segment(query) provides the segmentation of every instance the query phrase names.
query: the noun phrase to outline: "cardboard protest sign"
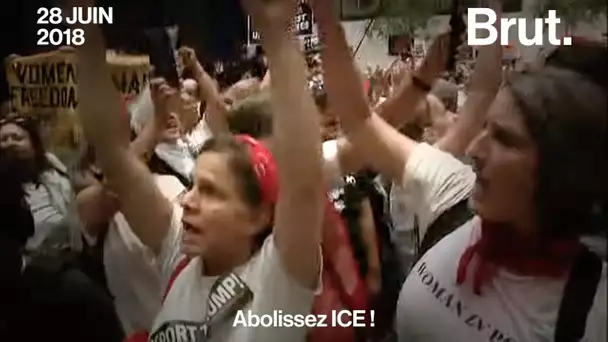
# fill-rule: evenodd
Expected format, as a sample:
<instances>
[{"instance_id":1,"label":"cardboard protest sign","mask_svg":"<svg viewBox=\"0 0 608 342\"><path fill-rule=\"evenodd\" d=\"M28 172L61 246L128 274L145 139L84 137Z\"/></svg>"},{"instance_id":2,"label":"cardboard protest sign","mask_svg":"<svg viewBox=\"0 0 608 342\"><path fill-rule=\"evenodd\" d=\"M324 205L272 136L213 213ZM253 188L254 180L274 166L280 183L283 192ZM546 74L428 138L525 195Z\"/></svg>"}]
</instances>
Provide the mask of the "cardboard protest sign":
<instances>
[{"instance_id":1,"label":"cardboard protest sign","mask_svg":"<svg viewBox=\"0 0 608 342\"><path fill-rule=\"evenodd\" d=\"M6 64L6 75L10 93L10 106L12 111L25 115L35 116L40 120L42 136L49 151L55 153L65 164L70 164L82 141L82 134L76 113L78 102L76 81L77 73L77 56L73 51L65 50L59 50L30 56L12 58Z\"/></svg>"},{"instance_id":2,"label":"cardboard protest sign","mask_svg":"<svg viewBox=\"0 0 608 342\"><path fill-rule=\"evenodd\" d=\"M29 56L21 56L10 59L6 65L6 75L9 86L11 111L26 115L36 116L41 121L41 130L49 151L55 153L60 159L68 164L78 155L83 142L80 126L78 122L77 55L72 49L61 49L55 51ZM149 56L127 56L108 53L106 57L114 85L127 98L132 98L143 91L148 81L150 68Z\"/></svg>"},{"instance_id":3,"label":"cardboard protest sign","mask_svg":"<svg viewBox=\"0 0 608 342\"><path fill-rule=\"evenodd\" d=\"M127 100L134 98L144 90L149 80L150 68L150 56L118 55L112 52L108 52L106 56L114 84L119 91L124 95Z\"/></svg>"},{"instance_id":4,"label":"cardboard protest sign","mask_svg":"<svg viewBox=\"0 0 608 342\"><path fill-rule=\"evenodd\" d=\"M8 62L6 68L7 81L10 87L10 100L12 109L24 114L41 109L50 109L73 110L77 108L76 69L76 55L69 51L54 51L46 53L22 57L15 57Z\"/></svg>"}]
</instances>

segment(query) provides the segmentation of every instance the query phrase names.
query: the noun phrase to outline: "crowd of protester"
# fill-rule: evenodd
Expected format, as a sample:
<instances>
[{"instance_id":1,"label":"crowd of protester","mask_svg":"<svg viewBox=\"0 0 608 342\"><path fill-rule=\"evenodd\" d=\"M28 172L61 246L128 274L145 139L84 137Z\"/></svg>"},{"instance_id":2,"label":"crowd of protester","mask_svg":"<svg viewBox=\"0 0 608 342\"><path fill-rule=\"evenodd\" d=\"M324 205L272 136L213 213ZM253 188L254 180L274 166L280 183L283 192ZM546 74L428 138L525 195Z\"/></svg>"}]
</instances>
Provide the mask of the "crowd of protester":
<instances>
[{"instance_id":1,"label":"crowd of protester","mask_svg":"<svg viewBox=\"0 0 608 342\"><path fill-rule=\"evenodd\" d=\"M475 60L460 61L456 71L445 70L450 34L438 35L422 57L403 56L387 69L358 70L330 1L312 1L323 48L320 53L304 56L289 27L294 15L292 1L242 0L263 38L254 59L235 68L227 65L203 66L193 49L181 46L176 52L181 81L177 88L153 73L145 90L132 102L117 94L105 61L106 51L103 34L96 25L86 25L87 43L76 48L79 60L79 117L88 146L76 168L69 168L45 148L35 116L3 110L0 125L0 269L5 273L0 284L0 341L182 341L311 341L426 341L567 341L606 342L606 205L607 49L604 43L580 40L574 45L555 48L533 66L514 68L504 65L499 44L481 47ZM249 327L232 324L239 309L258 315L329 315L340 310L365 310L367 327ZM73 1L77 6L89 6L91 1Z\"/></svg>"}]
</instances>

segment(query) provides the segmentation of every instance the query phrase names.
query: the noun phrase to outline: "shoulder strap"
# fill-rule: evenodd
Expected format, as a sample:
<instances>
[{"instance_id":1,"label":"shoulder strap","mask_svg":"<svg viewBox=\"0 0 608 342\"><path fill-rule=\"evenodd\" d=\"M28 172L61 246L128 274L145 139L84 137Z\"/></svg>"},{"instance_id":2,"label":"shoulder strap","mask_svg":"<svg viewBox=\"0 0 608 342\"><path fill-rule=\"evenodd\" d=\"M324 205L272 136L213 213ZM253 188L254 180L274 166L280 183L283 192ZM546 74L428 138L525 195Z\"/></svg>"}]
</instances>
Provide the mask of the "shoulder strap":
<instances>
[{"instance_id":1,"label":"shoulder strap","mask_svg":"<svg viewBox=\"0 0 608 342\"><path fill-rule=\"evenodd\" d=\"M172 286L179 275L185 268L189 263L191 259L188 257L183 257L179 262L175 268L169 279L165 292L163 296L163 303L170 291Z\"/></svg>"},{"instance_id":2,"label":"shoulder strap","mask_svg":"<svg viewBox=\"0 0 608 342\"><path fill-rule=\"evenodd\" d=\"M420 230L418 220L418 218L415 219L415 230L417 249L416 261L420 259L426 252L444 237L474 217L474 212L468 207L468 198L465 198L441 214L439 216L427 229L422 239L420 239Z\"/></svg>"},{"instance_id":3,"label":"shoulder strap","mask_svg":"<svg viewBox=\"0 0 608 342\"><path fill-rule=\"evenodd\" d=\"M602 260L595 254L586 248L575 261L570 273L561 302L555 332L555 342L578 342L584 337L588 314L593 303L602 272Z\"/></svg>"}]
</instances>

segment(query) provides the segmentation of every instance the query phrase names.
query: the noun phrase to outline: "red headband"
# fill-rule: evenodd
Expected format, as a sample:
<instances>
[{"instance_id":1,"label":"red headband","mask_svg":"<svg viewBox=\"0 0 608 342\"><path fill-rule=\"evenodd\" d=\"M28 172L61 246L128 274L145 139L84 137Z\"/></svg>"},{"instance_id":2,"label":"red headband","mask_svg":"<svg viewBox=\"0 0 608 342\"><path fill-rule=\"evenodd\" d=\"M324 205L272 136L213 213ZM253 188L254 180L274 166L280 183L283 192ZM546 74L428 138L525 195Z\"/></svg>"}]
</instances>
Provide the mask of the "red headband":
<instances>
[{"instance_id":1,"label":"red headband","mask_svg":"<svg viewBox=\"0 0 608 342\"><path fill-rule=\"evenodd\" d=\"M276 204L278 197L278 188L277 167L274 158L269 150L260 142L248 135L236 135L236 140L248 146L250 161L254 168L258 182L260 186L262 194L262 198L265 203Z\"/></svg>"}]
</instances>

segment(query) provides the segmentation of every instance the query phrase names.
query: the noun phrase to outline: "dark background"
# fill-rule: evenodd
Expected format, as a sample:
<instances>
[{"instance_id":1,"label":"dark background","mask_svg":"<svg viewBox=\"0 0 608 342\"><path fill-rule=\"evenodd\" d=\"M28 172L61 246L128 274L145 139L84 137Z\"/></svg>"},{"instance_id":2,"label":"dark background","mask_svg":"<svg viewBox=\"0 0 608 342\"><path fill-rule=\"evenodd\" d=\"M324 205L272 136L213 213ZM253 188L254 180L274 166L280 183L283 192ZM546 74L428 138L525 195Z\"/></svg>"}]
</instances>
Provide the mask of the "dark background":
<instances>
[{"instance_id":1,"label":"dark background","mask_svg":"<svg viewBox=\"0 0 608 342\"><path fill-rule=\"evenodd\" d=\"M120 48L128 50L142 50L141 44L143 31L148 28L165 26L176 24L180 27L180 43L194 48L200 60L209 68L212 61L222 60L235 65L241 54L240 47L247 39L247 26L245 16L237 0L97 0L97 6L114 7L114 24L104 27L108 48ZM53 7L62 0L2 0L0 7L0 59L12 54L27 55L52 50L52 47L36 47L37 38L36 33L42 26L37 25L37 9L41 7ZM0 70L0 103L8 98L8 92L3 66ZM505 11L517 11L521 9L521 0L505 0ZM437 1L438 13L448 12L453 0L427 0ZM466 6L477 4L481 0L462 0ZM54 27L47 25L49 30Z\"/></svg>"},{"instance_id":2,"label":"dark background","mask_svg":"<svg viewBox=\"0 0 608 342\"><path fill-rule=\"evenodd\" d=\"M247 30L245 16L237 0L98 0L97 6L114 7L114 23L104 27L108 47L132 50L142 50L142 36L144 29L178 24L180 28L180 43L194 48L197 52L197 56L206 64L214 60L228 61L240 58L240 45L246 41ZM53 50L53 47L36 47L37 38L36 31L44 26L37 25L37 9L41 7L54 7L57 0L3 0L0 10L0 58L4 59L11 54L28 55ZM3 66L0 72L0 103L8 98L8 91ZM58 26L45 25L50 29Z\"/></svg>"}]
</instances>

